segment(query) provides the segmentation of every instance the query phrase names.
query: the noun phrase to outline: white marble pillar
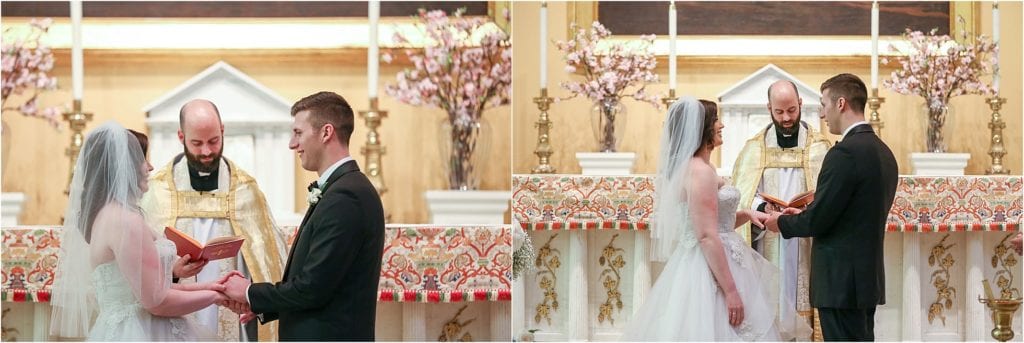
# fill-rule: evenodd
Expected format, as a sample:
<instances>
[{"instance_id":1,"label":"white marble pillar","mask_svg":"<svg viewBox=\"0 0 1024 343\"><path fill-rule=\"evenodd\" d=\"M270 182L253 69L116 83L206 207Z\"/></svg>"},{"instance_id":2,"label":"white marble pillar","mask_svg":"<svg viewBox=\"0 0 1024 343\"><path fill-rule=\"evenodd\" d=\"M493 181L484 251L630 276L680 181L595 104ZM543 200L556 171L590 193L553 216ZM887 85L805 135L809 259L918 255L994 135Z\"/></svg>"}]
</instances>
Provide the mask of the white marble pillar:
<instances>
[{"instance_id":1,"label":"white marble pillar","mask_svg":"<svg viewBox=\"0 0 1024 343\"><path fill-rule=\"evenodd\" d=\"M511 315L512 305L510 301L495 301L493 302L489 302L490 312L490 337L492 341L502 341L509 340L512 336L511 327L512 313Z\"/></svg>"},{"instance_id":2,"label":"white marble pillar","mask_svg":"<svg viewBox=\"0 0 1024 343\"><path fill-rule=\"evenodd\" d=\"M921 286L920 263L921 259L920 240L920 233L912 232L905 232L903 235L903 257L904 267L903 271L902 318L902 335L901 339L904 341L920 341L922 337L922 327Z\"/></svg>"},{"instance_id":3,"label":"white marble pillar","mask_svg":"<svg viewBox=\"0 0 1024 343\"><path fill-rule=\"evenodd\" d=\"M403 303L402 316L402 337L404 341L427 341L426 326L426 304L417 302L415 303Z\"/></svg>"},{"instance_id":4,"label":"white marble pillar","mask_svg":"<svg viewBox=\"0 0 1024 343\"><path fill-rule=\"evenodd\" d=\"M964 338L968 341L979 341L986 340L990 337L986 327L988 312L984 305L976 299L985 297L982 284L985 263L984 250L984 232L966 232L966 265L967 270L966 277L966 311L964 319L965 323L965 334Z\"/></svg>"},{"instance_id":5,"label":"white marble pillar","mask_svg":"<svg viewBox=\"0 0 1024 343\"><path fill-rule=\"evenodd\" d=\"M634 244L633 261L635 261L635 266L633 274L633 285L632 308L631 312L626 314L627 318L631 318L633 313L642 305L645 300L651 284L651 274L649 260L650 233L649 229L644 231L634 231Z\"/></svg>"},{"instance_id":6,"label":"white marble pillar","mask_svg":"<svg viewBox=\"0 0 1024 343\"><path fill-rule=\"evenodd\" d=\"M512 330L513 338L518 340L520 335L525 332L526 322L526 289L524 280L526 277L525 273L513 282L512 289L513 294L512 301Z\"/></svg>"},{"instance_id":7,"label":"white marble pillar","mask_svg":"<svg viewBox=\"0 0 1024 343\"><path fill-rule=\"evenodd\" d=\"M589 302L588 289L586 283L588 279L587 246L587 236L583 230L574 230L569 232L568 239L568 247L569 263L565 266L569 270L567 281L569 286L564 293L567 298L566 340L577 341L589 340Z\"/></svg>"}]
</instances>

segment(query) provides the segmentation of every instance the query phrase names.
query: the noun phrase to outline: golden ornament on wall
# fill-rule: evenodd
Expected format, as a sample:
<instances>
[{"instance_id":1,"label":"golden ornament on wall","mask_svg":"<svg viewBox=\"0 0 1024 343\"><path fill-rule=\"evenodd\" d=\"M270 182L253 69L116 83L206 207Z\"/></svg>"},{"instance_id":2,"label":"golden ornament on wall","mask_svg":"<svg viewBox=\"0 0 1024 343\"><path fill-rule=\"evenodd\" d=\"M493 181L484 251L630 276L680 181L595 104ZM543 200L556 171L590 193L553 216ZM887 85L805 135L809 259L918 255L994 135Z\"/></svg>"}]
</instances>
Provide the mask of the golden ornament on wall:
<instances>
[{"instance_id":1,"label":"golden ornament on wall","mask_svg":"<svg viewBox=\"0 0 1024 343\"><path fill-rule=\"evenodd\" d=\"M469 332L463 333L464 328L475 320L475 318L463 322L459 322L459 317L468 306L468 304L462 306L453 317L442 326L442 332L437 341L445 342L446 341L456 341L469 342L474 340ZM459 334L462 334L460 338Z\"/></svg>"},{"instance_id":2,"label":"golden ornament on wall","mask_svg":"<svg viewBox=\"0 0 1024 343\"><path fill-rule=\"evenodd\" d=\"M991 264L993 268L1001 268L995 272L995 278L997 286L1001 289L1000 296L1001 299L1016 299L1021 297L1020 290L1013 286L1014 276L1011 269L1018 265L1017 257L1012 248L1007 244L1007 240L1016 235L1015 233L1011 233L1002 239L999 244L994 247L994 256L992 257Z\"/></svg>"},{"instance_id":3,"label":"golden ornament on wall","mask_svg":"<svg viewBox=\"0 0 1024 343\"><path fill-rule=\"evenodd\" d=\"M544 292L544 298L542 302L536 306L534 321L539 324L543 318L551 326L551 313L558 310L559 306L556 287L557 283L557 275L555 271L560 267L560 251L551 247L551 243L559 235L555 232L539 250L534 263L536 268L540 270L535 274L539 278L538 285Z\"/></svg>"},{"instance_id":4,"label":"golden ornament on wall","mask_svg":"<svg viewBox=\"0 0 1024 343\"><path fill-rule=\"evenodd\" d=\"M606 290L607 299L599 307L598 322L602 323L607 319L610 323L614 324L614 319L613 315L616 309L621 312L623 305L620 289L621 281L621 270L625 265L625 261L623 257L624 249L615 247L613 242L620 234L614 234L608 244L602 249L602 254L599 258L599 264L607 267L601 272L600 276L602 283Z\"/></svg>"},{"instance_id":5,"label":"golden ornament on wall","mask_svg":"<svg viewBox=\"0 0 1024 343\"><path fill-rule=\"evenodd\" d=\"M935 318L940 318L944 327L946 317L944 311L952 308L953 300L956 296L956 288L948 286L951 278L949 270L955 263L953 256L948 250L956 244L943 245L950 234L946 234L936 245L932 247L928 260L929 266L937 266L940 268L931 274L932 283L936 290L937 299L929 306L928 317L929 324L931 324Z\"/></svg>"}]
</instances>

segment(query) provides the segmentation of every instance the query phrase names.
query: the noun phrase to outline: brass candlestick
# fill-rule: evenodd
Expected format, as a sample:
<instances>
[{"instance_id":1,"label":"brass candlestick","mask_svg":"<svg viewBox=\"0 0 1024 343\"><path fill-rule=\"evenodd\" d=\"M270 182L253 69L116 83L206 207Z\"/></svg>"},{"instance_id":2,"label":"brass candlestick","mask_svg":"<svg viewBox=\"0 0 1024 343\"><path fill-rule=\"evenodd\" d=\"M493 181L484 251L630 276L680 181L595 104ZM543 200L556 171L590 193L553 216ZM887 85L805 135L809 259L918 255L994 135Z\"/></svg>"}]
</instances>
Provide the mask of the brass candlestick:
<instances>
[{"instance_id":1,"label":"brass candlestick","mask_svg":"<svg viewBox=\"0 0 1024 343\"><path fill-rule=\"evenodd\" d=\"M872 88L871 95L868 99L867 104L871 111L870 113L869 122L876 134L880 136L881 130L884 126L884 124L881 120L878 111L885 99L878 96L878 88Z\"/></svg>"},{"instance_id":2,"label":"brass candlestick","mask_svg":"<svg viewBox=\"0 0 1024 343\"><path fill-rule=\"evenodd\" d=\"M93 114L82 112L82 106L81 99L74 99L72 111L63 113L64 120L68 121L70 127L72 131L70 146L65 150L65 154L70 158L70 162L68 181L68 185L65 191L66 195L70 193L70 186L72 178L74 174L78 156L84 142L84 138L83 131L87 122L91 121Z\"/></svg>"},{"instance_id":3,"label":"brass candlestick","mask_svg":"<svg viewBox=\"0 0 1024 343\"><path fill-rule=\"evenodd\" d=\"M1001 108L1002 104L1006 103L1006 99L998 96L998 94L986 100L992 111L990 123L988 125L991 131L991 146L988 153L992 159L992 163L991 167L986 169L986 174L998 174L1005 175L1010 173L1010 170L1003 167L1002 159L1006 152L1003 142L1003 136L1002 132L1006 125L999 112Z\"/></svg>"},{"instance_id":4,"label":"brass candlestick","mask_svg":"<svg viewBox=\"0 0 1024 343\"><path fill-rule=\"evenodd\" d=\"M1002 342L1008 341L1014 337L1014 333L1012 329L1012 325L1014 314L1021 304L1021 299L984 299L979 297L979 302L986 304L992 314L992 320L995 325L990 335L995 339Z\"/></svg>"},{"instance_id":5,"label":"brass candlestick","mask_svg":"<svg viewBox=\"0 0 1024 343\"><path fill-rule=\"evenodd\" d=\"M538 129L538 141L536 150L534 152L539 158L539 165L533 168L531 173L538 174L551 174L556 173L556 168L550 165L550 156L554 153L550 143L550 131L552 124L549 118L548 111L553 100L547 93L547 87L540 89L540 96L534 98L533 100L537 105L541 115L535 125Z\"/></svg>"},{"instance_id":6,"label":"brass candlestick","mask_svg":"<svg viewBox=\"0 0 1024 343\"><path fill-rule=\"evenodd\" d=\"M674 103L677 99L675 92L675 89L669 89L668 95L667 96L662 98L662 101L666 108L670 107L672 103Z\"/></svg>"},{"instance_id":7,"label":"brass candlestick","mask_svg":"<svg viewBox=\"0 0 1024 343\"><path fill-rule=\"evenodd\" d=\"M370 109L366 111L359 111L360 115L365 121L368 130L366 144L361 148L361 152L366 158L366 175L382 197L388 190L384 183L384 179L382 173L382 155L386 153L386 148L382 146L377 129L381 124L382 120L387 117L387 111L378 109L378 98L374 97L369 99Z\"/></svg>"}]
</instances>

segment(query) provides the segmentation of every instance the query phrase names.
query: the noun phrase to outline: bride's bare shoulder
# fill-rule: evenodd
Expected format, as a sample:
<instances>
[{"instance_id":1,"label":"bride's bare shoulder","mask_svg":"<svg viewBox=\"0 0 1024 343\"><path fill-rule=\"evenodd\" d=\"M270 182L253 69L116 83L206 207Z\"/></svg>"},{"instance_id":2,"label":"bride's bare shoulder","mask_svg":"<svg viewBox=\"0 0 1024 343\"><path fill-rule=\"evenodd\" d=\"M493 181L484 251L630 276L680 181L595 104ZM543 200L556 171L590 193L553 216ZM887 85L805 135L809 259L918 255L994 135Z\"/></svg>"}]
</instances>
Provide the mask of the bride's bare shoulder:
<instances>
[{"instance_id":1,"label":"bride's bare shoulder","mask_svg":"<svg viewBox=\"0 0 1024 343\"><path fill-rule=\"evenodd\" d=\"M116 202L109 202L100 209L93 223L94 228L100 227L120 230L120 232L142 230L146 230L146 224L143 215L137 210Z\"/></svg>"}]
</instances>

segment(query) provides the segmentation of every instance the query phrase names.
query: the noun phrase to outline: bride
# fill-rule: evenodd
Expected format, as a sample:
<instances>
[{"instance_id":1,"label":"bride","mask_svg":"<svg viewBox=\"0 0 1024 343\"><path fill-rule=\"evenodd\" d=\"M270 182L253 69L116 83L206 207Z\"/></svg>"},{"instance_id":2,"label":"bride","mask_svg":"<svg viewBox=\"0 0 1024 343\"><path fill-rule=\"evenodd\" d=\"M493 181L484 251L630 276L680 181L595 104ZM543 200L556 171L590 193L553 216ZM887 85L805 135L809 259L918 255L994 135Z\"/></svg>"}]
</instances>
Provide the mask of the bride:
<instances>
[{"instance_id":1,"label":"bride","mask_svg":"<svg viewBox=\"0 0 1024 343\"><path fill-rule=\"evenodd\" d=\"M767 217L764 213L747 210L737 210L740 192L735 188L724 184L710 161L712 151L722 144L721 131L723 127L717 116L717 106L712 102L685 97L678 100L671 106L664 126L656 185L652 259L666 262L664 269L624 332L623 341L778 341L782 339L776 325L777 279L778 270L753 250L733 229L749 221L760 227Z\"/></svg>"},{"instance_id":2,"label":"bride","mask_svg":"<svg viewBox=\"0 0 1024 343\"><path fill-rule=\"evenodd\" d=\"M183 316L213 304L224 302L223 285L215 283L197 284L172 284L172 268L177 258L175 244L157 235L146 225L137 202L148 187L147 175L153 169L146 159L144 145L134 133L113 122L108 122L93 131L87 136L77 162L72 181L61 241L62 245L53 290L50 334L62 337L85 337L89 340L112 341L174 341L207 340L214 337L200 332Z\"/></svg>"}]
</instances>

